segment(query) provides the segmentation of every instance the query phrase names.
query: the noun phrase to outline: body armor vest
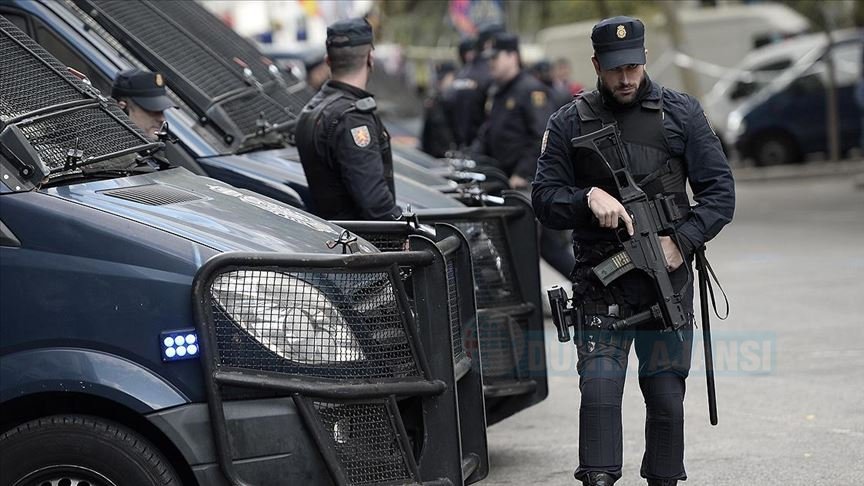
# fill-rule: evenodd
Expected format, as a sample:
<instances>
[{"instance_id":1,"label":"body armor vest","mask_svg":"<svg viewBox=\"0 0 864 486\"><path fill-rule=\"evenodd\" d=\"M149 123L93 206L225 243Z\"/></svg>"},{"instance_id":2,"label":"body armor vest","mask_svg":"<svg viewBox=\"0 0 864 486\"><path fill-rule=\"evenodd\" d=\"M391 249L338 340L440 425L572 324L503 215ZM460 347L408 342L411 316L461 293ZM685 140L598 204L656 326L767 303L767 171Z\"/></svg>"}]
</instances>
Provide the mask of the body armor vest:
<instances>
[{"instance_id":1,"label":"body armor vest","mask_svg":"<svg viewBox=\"0 0 864 486\"><path fill-rule=\"evenodd\" d=\"M339 101L347 96L342 91L338 90L323 98L318 104L304 107L301 119L296 128L296 141L300 155L314 154L314 160L302 160L314 203L313 212L328 219L358 219L358 215L345 213L346 207L353 208L352 198L341 181L340 165L351 161L338 160L332 150L331 140L339 123L351 112L358 111L371 113L375 127L370 127L370 132L376 131L382 157L384 178L390 192L395 197L395 189L393 163L389 135L377 115L374 114L374 99L368 98L353 101L338 113L326 114L327 108L335 108Z\"/></svg>"},{"instance_id":2,"label":"body armor vest","mask_svg":"<svg viewBox=\"0 0 864 486\"><path fill-rule=\"evenodd\" d=\"M663 123L665 116L663 110L662 92L659 100L643 100L638 107L614 112L603 105L600 93L596 90L584 95L575 102L580 121L581 133L585 135L617 122L632 176L641 189L651 198L659 194L672 195L684 215L689 211L689 201L686 194L686 166L683 160L671 154ZM605 164L592 154L575 167L576 176L583 187L596 186L611 194L619 196L615 183ZM611 150L607 157L612 156Z\"/></svg>"},{"instance_id":3,"label":"body armor vest","mask_svg":"<svg viewBox=\"0 0 864 486\"><path fill-rule=\"evenodd\" d=\"M672 155L665 133L662 94L659 100L644 100L637 106L621 111L613 111L603 105L599 91L592 91L577 99L576 106L580 121L581 134L586 135L617 122L624 150L629 160L629 168L634 180L650 199L659 194L672 195L683 216L689 212L689 202L686 192L686 165L682 159ZM584 240L574 231L574 251L577 263L571 278L583 287L574 286L574 293L591 296L595 299L608 304L617 303L626 305L633 309L641 309L643 305L652 303L656 299L653 288L644 275L631 273L622 277L614 284L607 288L593 284L594 280L590 277L591 267L620 249L612 231L602 230L605 238ZM620 198L617 187L607 166L595 154L579 153L579 164L574 167L577 179L582 187L597 187ZM680 285L680 278L686 278L686 273L677 272L672 276L676 285ZM606 158L615 157L611 146L603 151Z\"/></svg>"}]
</instances>

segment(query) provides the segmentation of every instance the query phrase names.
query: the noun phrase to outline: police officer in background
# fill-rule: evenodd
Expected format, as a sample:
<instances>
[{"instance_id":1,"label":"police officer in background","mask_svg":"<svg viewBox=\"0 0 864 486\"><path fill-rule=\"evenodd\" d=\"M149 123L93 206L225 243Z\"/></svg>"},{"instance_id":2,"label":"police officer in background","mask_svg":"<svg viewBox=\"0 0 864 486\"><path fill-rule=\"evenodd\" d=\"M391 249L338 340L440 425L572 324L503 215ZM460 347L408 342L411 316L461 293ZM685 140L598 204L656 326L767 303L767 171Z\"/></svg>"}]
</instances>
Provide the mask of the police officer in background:
<instances>
[{"instance_id":1,"label":"police officer in background","mask_svg":"<svg viewBox=\"0 0 864 486\"><path fill-rule=\"evenodd\" d=\"M465 55L466 63L457 73L450 90L445 95L446 105L448 109L448 118L453 128L455 141L459 148L466 148L470 147L486 117L485 106L488 91L493 81L489 69L489 62L481 54L490 44L495 35L505 29L499 24L487 24L479 29L473 59L468 59L470 55Z\"/></svg>"},{"instance_id":2,"label":"police officer in background","mask_svg":"<svg viewBox=\"0 0 864 486\"><path fill-rule=\"evenodd\" d=\"M483 57L489 60L490 73L494 83L491 96L487 101L487 118L471 148L471 153L478 153L495 159L510 179L510 186L514 189L526 189L534 176L542 136L546 123L554 108L549 99L546 87L523 69L517 36L510 33L499 33L494 37L490 48L483 53Z\"/></svg>"},{"instance_id":3,"label":"police officer in background","mask_svg":"<svg viewBox=\"0 0 864 486\"><path fill-rule=\"evenodd\" d=\"M497 33L483 56L489 60L490 72L494 82L487 104L487 118L470 150L471 155L482 155L492 159L509 179L510 188L518 190L527 190L535 172L543 130L549 117L556 107L551 103L545 86L533 76L523 69L519 48L518 37L509 33ZM566 275L572 270L574 263L569 247L569 234L541 228L540 247L541 256L560 273Z\"/></svg>"},{"instance_id":4,"label":"police officer in background","mask_svg":"<svg viewBox=\"0 0 864 486\"><path fill-rule=\"evenodd\" d=\"M616 197L618 193L608 171L597 156L572 149L571 139L617 122L635 180L650 198L658 194L672 195L685 215L678 225L681 248L670 237L660 237L673 285L679 288L686 284L693 253L731 221L735 202L733 177L721 146L696 98L654 84L645 72L644 24L635 18L617 17L601 21L592 29L593 64L598 77L597 89L580 97L557 111L548 122L533 188L533 206L542 224L556 229L573 229L574 248L577 264L574 274L574 305L580 301L588 323L599 324L603 332L588 328L593 337L577 347L581 397L579 417L579 465L574 476L586 485L609 486L620 478L622 469L621 403L630 346L634 341L639 362L639 382L646 406L645 449L640 472L650 485L668 486L686 478L684 463L684 410L685 379L689 373L692 342L692 282L683 292L691 323L683 328L683 343L672 333L659 331L660 323L630 331L615 331L604 327L618 316L623 318L648 308L658 298L647 276L638 272L627 273L605 289L590 269L621 248L613 229L622 224L632 236L634 228L630 216ZM697 205L690 209L686 191L688 180Z\"/></svg>"},{"instance_id":5,"label":"police officer in background","mask_svg":"<svg viewBox=\"0 0 864 486\"><path fill-rule=\"evenodd\" d=\"M435 83L432 94L424 102L424 122L421 135L421 149L431 156L441 158L446 157L448 151L457 149L451 125L447 117L447 107L444 95L452 84L457 67L452 62L444 62L435 66Z\"/></svg>"},{"instance_id":6,"label":"police officer in background","mask_svg":"<svg viewBox=\"0 0 864 486\"><path fill-rule=\"evenodd\" d=\"M383 124L375 112L376 104L372 94L365 90L373 65L373 36L371 27L365 19L352 19L336 22L327 29L327 62L333 76L306 105L299 116L296 131L296 142L307 179L312 200L311 211L325 219L395 220L401 217L401 209L396 205L390 137Z\"/></svg>"},{"instance_id":7,"label":"police officer in background","mask_svg":"<svg viewBox=\"0 0 864 486\"><path fill-rule=\"evenodd\" d=\"M167 95L164 78L161 74L139 69L131 69L120 72L117 76L112 86L112 97L116 99L120 107L137 127L141 129L148 138L154 142L158 139L157 133L161 131L164 120L164 110L176 106Z\"/></svg>"}]
</instances>

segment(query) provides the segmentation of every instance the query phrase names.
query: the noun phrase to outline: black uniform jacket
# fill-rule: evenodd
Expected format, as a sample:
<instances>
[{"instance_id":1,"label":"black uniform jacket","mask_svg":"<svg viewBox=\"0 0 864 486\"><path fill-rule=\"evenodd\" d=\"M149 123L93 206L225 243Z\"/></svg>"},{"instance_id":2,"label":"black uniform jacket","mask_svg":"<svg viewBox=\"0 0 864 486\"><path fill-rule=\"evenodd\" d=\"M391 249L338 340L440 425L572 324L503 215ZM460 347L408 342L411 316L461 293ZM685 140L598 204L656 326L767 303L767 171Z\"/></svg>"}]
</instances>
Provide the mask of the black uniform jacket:
<instances>
[{"instance_id":1,"label":"black uniform jacket","mask_svg":"<svg viewBox=\"0 0 864 486\"><path fill-rule=\"evenodd\" d=\"M478 138L472 146L472 152L482 154L496 159L507 176L516 174L530 181L534 176L544 129L547 121L554 110L546 86L532 76L523 71L506 84L493 88L494 93L488 102L489 110L486 121L481 128Z\"/></svg>"},{"instance_id":2,"label":"black uniform jacket","mask_svg":"<svg viewBox=\"0 0 864 486\"><path fill-rule=\"evenodd\" d=\"M476 137L479 129L485 118L484 108L488 89L492 83L487 60L478 58L462 67L457 74L451 86L444 94L448 116L453 132L455 141L459 148L466 148L470 146Z\"/></svg>"},{"instance_id":3,"label":"black uniform jacket","mask_svg":"<svg viewBox=\"0 0 864 486\"><path fill-rule=\"evenodd\" d=\"M715 236L733 217L735 201L734 183L731 171L718 139L697 100L691 96L652 84L643 101L658 101L662 92L663 128L672 156L684 160L688 181L696 204L678 227L685 257L692 255L693 251ZM592 232L595 227L585 197L589 187L575 177L574 167L582 162L571 145L571 139L581 135L579 118L574 101L561 108L549 119L533 185L532 200L536 216L545 226L556 229L574 229L574 240L580 240L579 231Z\"/></svg>"},{"instance_id":4,"label":"black uniform jacket","mask_svg":"<svg viewBox=\"0 0 864 486\"><path fill-rule=\"evenodd\" d=\"M401 216L401 210L396 204L389 134L373 109L355 109L355 102L373 96L364 90L338 81L329 80L306 105L297 122L296 142L313 201L312 212L326 219L394 220ZM319 116L315 116L315 108L335 94L342 94L339 98L329 103Z\"/></svg>"}]
</instances>

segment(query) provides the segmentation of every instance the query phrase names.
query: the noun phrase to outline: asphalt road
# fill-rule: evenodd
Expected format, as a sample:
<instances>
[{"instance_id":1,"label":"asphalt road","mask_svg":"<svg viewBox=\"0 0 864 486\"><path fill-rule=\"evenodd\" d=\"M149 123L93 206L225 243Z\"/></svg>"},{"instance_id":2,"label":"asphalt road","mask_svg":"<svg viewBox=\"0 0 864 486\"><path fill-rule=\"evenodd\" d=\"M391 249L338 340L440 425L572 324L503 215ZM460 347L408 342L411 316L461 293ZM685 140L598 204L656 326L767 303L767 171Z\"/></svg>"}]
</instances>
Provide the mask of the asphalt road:
<instances>
[{"instance_id":1,"label":"asphalt road","mask_svg":"<svg viewBox=\"0 0 864 486\"><path fill-rule=\"evenodd\" d=\"M864 485L864 211L864 189L860 178L836 177L738 183L738 203L735 221L709 245L709 257L732 303L728 321L713 320L720 425L709 425L701 341L696 342L686 400L686 465L689 485ZM571 475L577 461L579 391L573 344L558 344L551 323L547 322L550 395L544 402L489 429L491 473L482 485L577 484ZM646 484L638 475L643 448L644 407L635 374L630 371L624 395L624 474L617 486ZM636 362L635 353L631 353L631 369Z\"/></svg>"}]
</instances>

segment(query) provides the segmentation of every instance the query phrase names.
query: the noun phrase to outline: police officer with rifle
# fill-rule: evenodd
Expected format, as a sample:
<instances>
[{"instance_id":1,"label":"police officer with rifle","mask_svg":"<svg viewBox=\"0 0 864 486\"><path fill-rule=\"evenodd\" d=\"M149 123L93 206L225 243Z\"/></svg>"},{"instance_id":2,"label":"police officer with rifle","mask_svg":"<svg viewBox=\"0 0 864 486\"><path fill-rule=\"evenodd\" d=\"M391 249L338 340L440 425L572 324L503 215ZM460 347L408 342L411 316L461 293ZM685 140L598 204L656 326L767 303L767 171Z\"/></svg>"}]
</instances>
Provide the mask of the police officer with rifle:
<instances>
[{"instance_id":1,"label":"police officer with rifle","mask_svg":"<svg viewBox=\"0 0 864 486\"><path fill-rule=\"evenodd\" d=\"M532 196L536 216L546 227L573 230L576 265L571 276L573 283L572 309L565 308L569 300L561 288L549 292L560 340L569 340L569 323L575 327L581 397L579 417L579 466L573 475L585 485L610 486L622 476L621 404L630 345L635 343L639 364L639 383L646 405L645 451L640 472L650 485L667 486L685 479L683 412L685 380L689 372L693 329L693 258L700 268L700 287L705 264L703 247L733 218L735 196L733 178L719 141L695 98L654 84L645 71L644 25L637 18L617 17L601 21L592 29L593 62L598 78L597 88L561 108L550 119L544 134ZM685 187L688 181L696 204L691 208ZM707 301L703 301L703 324L707 313ZM716 410L712 409L712 422L716 423Z\"/></svg>"}]
</instances>

